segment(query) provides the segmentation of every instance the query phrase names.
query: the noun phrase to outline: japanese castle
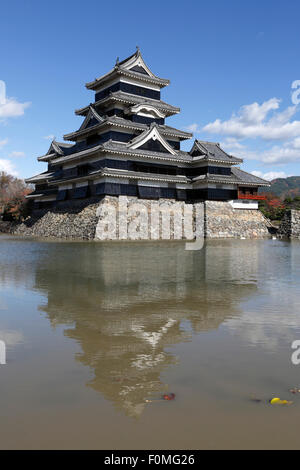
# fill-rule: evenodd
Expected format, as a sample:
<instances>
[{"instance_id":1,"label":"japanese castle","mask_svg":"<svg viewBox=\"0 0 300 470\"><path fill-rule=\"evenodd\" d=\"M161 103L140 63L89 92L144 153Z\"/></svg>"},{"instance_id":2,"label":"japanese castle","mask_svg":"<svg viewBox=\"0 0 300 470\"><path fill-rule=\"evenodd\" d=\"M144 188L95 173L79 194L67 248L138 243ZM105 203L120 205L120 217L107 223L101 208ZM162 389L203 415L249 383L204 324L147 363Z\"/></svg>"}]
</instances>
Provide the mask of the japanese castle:
<instances>
[{"instance_id":1,"label":"japanese castle","mask_svg":"<svg viewBox=\"0 0 300 470\"><path fill-rule=\"evenodd\" d=\"M113 69L104 75L86 84L86 89L95 91L95 102L75 111L76 115L84 117L79 130L64 135L64 143L53 140L47 153L37 159L48 164L48 170L25 181L35 185L35 191L28 196L34 200L34 209L48 209L67 200L100 199L107 195L115 196L124 195L147 199L165 198L189 202L210 200L230 201L235 208L257 208L257 199L264 198L258 195L258 187L269 186L268 182L242 170L238 166L243 160L227 154L218 143L195 140L189 152L180 149L181 141L192 138L192 134L169 126L165 123L167 117L180 113L180 109L161 100L161 89L170 84L170 80L155 76L144 61L138 47L135 53L123 61L117 60Z\"/></svg>"}]
</instances>

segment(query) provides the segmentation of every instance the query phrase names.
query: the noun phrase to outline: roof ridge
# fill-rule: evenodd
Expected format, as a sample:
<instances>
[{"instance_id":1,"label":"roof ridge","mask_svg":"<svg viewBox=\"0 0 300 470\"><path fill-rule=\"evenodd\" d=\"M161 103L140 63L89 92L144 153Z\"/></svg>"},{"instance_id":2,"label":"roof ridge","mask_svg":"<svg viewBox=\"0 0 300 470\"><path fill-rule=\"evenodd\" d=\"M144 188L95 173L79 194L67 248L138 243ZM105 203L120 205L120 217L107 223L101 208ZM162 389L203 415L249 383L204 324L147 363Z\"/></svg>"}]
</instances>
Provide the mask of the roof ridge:
<instances>
[{"instance_id":1,"label":"roof ridge","mask_svg":"<svg viewBox=\"0 0 300 470\"><path fill-rule=\"evenodd\" d=\"M63 152L59 145L59 144L54 138L51 143L50 147L50 149L52 145L54 149L57 153L62 154L63 154Z\"/></svg>"},{"instance_id":2,"label":"roof ridge","mask_svg":"<svg viewBox=\"0 0 300 470\"><path fill-rule=\"evenodd\" d=\"M206 144L205 143L218 145L221 149L220 144L221 143L211 141L207 141L198 139L195 139L196 142L202 143Z\"/></svg>"},{"instance_id":3,"label":"roof ridge","mask_svg":"<svg viewBox=\"0 0 300 470\"><path fill-rule=\"evenodd\" d=\"M158 126L163 127L174 130L179 131L184 134L188 135L193 136L193 134L189 132L185 131L184 131L180 129L175 128L175 127L164 124L162 124Z\"/></svg>"},{"instance_id":4,"label":"roof ridge","mask_svg":"<svg viewBox=\"0 0 300 470\"><path fill-rule=\"evenodd\" d=\"M65 142L61 142L55 141L56 144L63 147L70 147L74 145L75 144Z\"/></svg>"},{"instance_id":5,"label":"roof ridge","mask_svg":"<svg viewBox=\"0 0 300 470\"><path fill-rule=\"evenodd\" d=\"M86 88L91 89L96 89L99 83L109 80L114 73L125 73L130 74L138 79L142 79L146 81L158 84L158 86L164 87L170 83L169 79L159 77L153 73L144 60L141 53L137 45L137 49L135 53L120 62L118 56L115 64L113 68L106 73L97 78L92 81L86 83ZM138 65L145 69L146 74L145 75L141 73L137 72L131 69L136 65ZM128 63L128 67L123 66Z\"/></svg>"},{"instance_id":6,"label":"roof ridge","mask_svg":"<svg viewBox=\"0 0 300 470\"><path fill-rule=\"evenodd\" d=\"M254 175L253 174L241 169L240 167L233 167L232 170L237 170L247 175L251 175L253 177L257 178L259 180L269 183L269 181L265 179L258 176Z\"/></svg>"},{"instance_id":7,"label":"roof ridge","mask_svg":"<svg viewBox=\"0 0 300 470\"><path fill-rule=\"evenodd\" d=\"M106 119L104 118L94 109L93 105L91 105L89 106L91 111L93 115L99 122L102 122Z\"/></svg>"},{"instance_id":8,"label":"roof ridge","mask_svg":"<svg viewBox=\"0 0 300 470\"><path fill-rule=\"evenodd\" d=\"M152 122L149 127L149 128L144 131L133 139L129 141L126 145L129 148L137 149L143 145L151 139L158 140L160 143L170 154L175 155L178 153L168 142L161 133L159 127L156 122Z\"/></svg>"},{"instance_id":9,"label":"roof ridge","mask_svg":"<svg viewBox=\"0 0 300 470\"><path fill-rule=\"evenodd\" d=\"M104 97L93 103L93 106L96 107L101 106L103 102L105 102L110 98L122 100L127 101L133 105L140 104L151 105L159 109L163 109L173 112L171 113L176 113L180 112L180 107L170 104L162 100L157 100L127 93L120 90L111 93L107 96ZM85 106L81 108L75 109L75 115L83 115L88 112L89 105Z\"/></svg>"},{"instance_id":10,"label":"roof ridge","mask_svg":"<svg viewBox=\"0 0 300 470\"><path fill-rule=\"evenodd\" d=\"M115 62L118 63L119 66L126 62L135 56L138 56L136 55L140 54L140 50L138 46L136 47L136 51L131 55L125 59L121 60L123 61L119 61Z\"/></svg>"},{"instance_id":11,"label":"roof ridge","mask_svg":"<svg viewBox=\"0 0 300 470\"><path fill-rule=\"evenodd\" d=\"M129 97L136 97L140 99L143 99L143 102L147 103L148 102L152 104L162 103L168 105L166 106L171 106L171 107L176 109L180 109L180 108L173 105L171 105L160 99L161 100L156 100L152 98L148 98L141 96L128 93L121 90L118 90L114 92L110 92L109 96L115 96L120 94L121 95L125 95ZM108 97L104 97L103 99L107 98Z\"/></svg>"}]
</instances>

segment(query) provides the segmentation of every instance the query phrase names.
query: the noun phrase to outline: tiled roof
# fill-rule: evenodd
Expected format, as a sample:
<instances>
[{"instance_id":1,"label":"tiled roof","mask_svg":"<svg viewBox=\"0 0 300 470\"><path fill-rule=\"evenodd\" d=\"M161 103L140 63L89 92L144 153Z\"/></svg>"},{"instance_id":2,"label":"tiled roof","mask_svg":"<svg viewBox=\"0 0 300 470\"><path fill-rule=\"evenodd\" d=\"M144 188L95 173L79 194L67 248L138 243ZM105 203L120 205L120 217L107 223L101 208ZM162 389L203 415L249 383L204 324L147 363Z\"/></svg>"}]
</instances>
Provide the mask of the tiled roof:
<instances>
[{"instance_id":1,"label":"tiled roof","mask_svg":"<svg viewBox=\"0 0 300 470\"><path fill-rule=\"evenodd\" d=\"M41 191L36 191L36 190L28 195L26 195L26 198L30 199L31 198L35 198L39 197L55 195L57 193L57 189L56 187L54 188L50 188L44 189Z\"/></svg>"},{"instance_id":2,"label":"tiled roof","mask_svg":"<svg viewBox=\"0 0 300 470\"><path fill-rule=\"evenodd\" d=\"M125 156L140 156L153 159L177 162L191 162L192 158L189 153L181 151L177 151L175 156L168 153L151 151L136 149L131 149L126 146L126 144L117 143L112 141L108 141L104 143L93 147L87 148L73 154L64 156L57 158L51 162L53 165L65 163L99 152L100 153L108 153L119 154Z\"/></svg>"},{"instance_id":3,"label":"tiled roof","mask_svg":"<svg viewBox=\"0 0 300 470\"><path fill-rule=\"evenodd\" d=\"M68 155L56 158L56 159L51 162L54 165L59 164L66 163L70 161L78 159L97 152L101 150L102 146L103 145L96 145L98 146L87 148L86 148L78 152Z\"/></svg>"},{"instance_id":4,"label":"tiled roof","mask_svg":"<svg viewBox=\"0 0 300 470\"><path fill-rule=\"evenodd\" d=\"M112 79L116 75L125 75L138 80L155 84L161 87L168 85L171 82L167 79L161 78L155 75L147 68L149 73L145 74L131 69L129 64L127 64L131 59L136 58L136 59L140 58L145 67L147 67L142 57L139 49L133 54L120 62L117 58L114 68L107 73L86 84L87 89L95 89L107 81ZM128 65L126 68L126 64Z\"/></svg>"},{"instance_id":5,"label":"tiled roof","mask_svg":"<svg viewBox=\"0 0 300 470\"><path fill-rule=\"evenodd\" d=\"M115 125L128 126L133 127L137 129L145 130L149 129L149 125L141 123L135 122L116 116L112 116L107 118L107 122L117 124ZM185 139L191 138L193 134L165 125L160 125L158 124L157 126L161 133L165 135L169 135L181 137Z\"/></svg>"},{"instance_id":6,"label":"tiled roof","mask_svg":"<svg viewBox=\"0 0 300 470\"><path fill-rule=\"evenodd\" d=\"M96 89L108 80L112 80L116 75L124 75L134 79L155 84L161 87L167 86L170 82L170 80L157 77L151 77L147 75L139 73L135 71L129 70L124 67L120 66L115 66L111 71L89 83L86 83L86 88L94 90Z\"/></svg>"},{"instance_id":7,"label":"tiled roof","mask_svg":"<svg viewBox=\"0 0 300 470\"><path fill-rule=\"evenodd\" d=\"M58 142L54 140L53 140L50 145L48 152L44 155L37 158L38 161L49 161L54 158L58 155L62 156L66 154L66 150L67 150L74 146L74 144L72 143L62 142Z\"/></svg>"},{"instance_id":8,"label":"tiled roof","mask_svg":"<svg viewBox=\"0 0 300 470\"><path fill-rule=\"evenodd\" d=\"M110 141L106 141L102 146L103 150L107 151L111 151L113 153L118 153L130 155L135 155L148 157L173 161L191 162L192 160L191 156L187 152L181 151L176 151L176 155L172 155L166 152L156 152L148 150L140 149L139 148L135 149L128 148L125 144L118 143Z\"/></svg>"},{"instance_id":9,"label":"tiled roof","mask_svg":"<svg viewBox=\"0 0 300 470\"><path fill-rule=\"evenodd\" d=\"M63 135L66 140L76 140L77 137L88 133L94 132L98 129L105 126L110 125L122 127L130 129L139 130L144 131L149 129L149 125L141 123L136 122L116 116L107 116L105 119L92 126L84 128L74 132ZM188 139L192 137L192 134L180 130L166 125L157 125L160 131L164 136L177 137L184 139Z\"/></svg>"},{"instance_id":10,"label":"tiled roof","mask_svg":"<svg viewBox=\"0 0 300 470\"><path fill-rule=\"evenodd\" d=\"M41 156L36 159L39 161L47 161L45 162L49 161L54 158L58 156L57 155L56 153L52 153L48 154Z\"/></svg>"},{"instance_id":11,"label":"tiled roof","mask_svg":"<svg viewBox=\"0 0 300 470\"><path fill-rule=\"evenodd\" d=\"M215 161L235 163L239 163L243 162L243 160L232 156L227 153L222 149L218 143L212 142L203 141L195 140L194 144L190 152L191 153L198 151L199 153L199 158L207 159ZM193 158L197 160L197 156Z\"/></svg>"},{"instance_id":12,"label":"tiled roof","mask_svg":"<svg viewBox=\"0 0 300 470\"><path fill-rule=\"evenodd\" d=\"M251 174L244 171L240 170L240 168L232 167L231 170L231 175L226 175L208 174L197 176L192 179L193 182L202 181L206 181L212 183L217 183L215 184L222 183L233 184L255 186L270 186L269 182L261 178L259 178Z\"/></svg>"},{"instance_id":13,"label":"tiled roof","mask_svg":"<svg viewBox=\"0 0 300 470\"><path fill-rule=\"evenodd\" d=\"M242 170L238 167L232 167L231 171L241 182L246 183L257 184L255 183L262 185L270 186L270 184L268 181L249 173Z\"/></svg>"},{"instance_id":14,"label":"tiled roof","mask_svg":"<svg viewBox=\"0 0 300 470\"><path fill-rule=\"evenodd\" d=\"M190 183L190 179L183 175L177 175L155 174L146 172L125 170L106 167L100 169L89 172L86 176L79 176L64 178L60 178L54 179L50 181L50 185L55 185L63 183L70 183L76 181L80 181L99 178L102 177L111 177L137 179L152 181L156 181L174 183Z\"/></svg>"},{"instance_id":15,"label":"tiled roof","mask_svg":"<svg viewBox=\"0 0 300 470\"><path fill-rule=\"evenodd\" d=\"M182 175L183 176L177 175L154 174L148 173L123 170L108 168L103 168L102 173L103 176L107 176L123 178L137 179L153 181L169 182L176 183L189 183L190 181L186 176Z\"/></svg>"},{"instance_id":16,"label":"tiled roof","mask_svg":"<svg viewBox=\"0 0 300 470\"><path fill-rule=\"evenodd\" d=\"M190 138L194 135L191 133L187 132L171 127L167 125L159 125L159 128L162 133L170 133L170 135L176 135L179 137L181 136L188 140Z\"/></svg>"},{"instance_id":17,"label":"tiled roof","mask_svg":"<svg viewBox=\"0 0 300 470\"><path fill-rule=\"evenodd\" d=\"M180 108L171 105L161 100L157 100L150 98L146 98L135 95L121 91L117 91L111 93L106 97L94 103L93 106L97 107L111 101L122 102L129 104L148 104L153 106L160 110L167 112L170 115L175 114L180 112ZM84 115L89 111L89 106L84 107L77 110L74 112L78 115Z\"/></svg>"},{"instance_id":18,"label":"tiled roof","mask_svg":"<svg viewBox=\"0 0 300 470\"><path fill-rule=\"evenodd\" d=\"M39 181L43 181L48 179L52 177L54 173L55 172L49 172L47 171L42 173L26 179L25 180L26 183L38 183Z\"/></svg>"},{"instance_id":19,"label":"tiled roof","mask_svg":"<svg viewBox=\"0 0 300 470\"><path fill-rule=\"evenodd\" d=\"M55 141L55 142L59 147L63 148L63 149L72 147L73 145L72 143L60 142Z\"/></svg>"}]
</instances>

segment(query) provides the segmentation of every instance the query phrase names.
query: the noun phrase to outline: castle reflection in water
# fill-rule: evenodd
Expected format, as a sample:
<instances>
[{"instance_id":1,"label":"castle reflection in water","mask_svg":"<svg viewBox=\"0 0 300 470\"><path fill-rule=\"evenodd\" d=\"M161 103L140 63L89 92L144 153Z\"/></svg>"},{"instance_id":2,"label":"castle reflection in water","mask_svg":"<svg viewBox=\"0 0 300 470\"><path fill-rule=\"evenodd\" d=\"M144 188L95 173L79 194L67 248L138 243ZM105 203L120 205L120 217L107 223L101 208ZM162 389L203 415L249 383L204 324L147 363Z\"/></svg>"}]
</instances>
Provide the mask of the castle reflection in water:
<instances>
[{"instance_id":1,"label":"castle reflection in water","mask_svg":"<svg viewBox=\"0 0 300 470\"><path fill-rule=\"evenodd\" d=\"M79 343L82 353L75 358L93 370L94 377L87 385L100 393L128 415L137 416L142 413L147 399L155 397L165 391L166 387L161 378L163 371L180 360L168 350L171 346L188 341L193 334L217 328L227 319L241 315L239 305L242 300L255 293L257 288L256 275L259 258L259 250L255 251L251 245L251 256L247 256L247 244L228 243L225 251L221 242L207 244L202 251L185 251L183 243L158 243L154 244L132 243L93 244L77 243L46 243L47 249L41 249L40 256L31 265L35 290L43 293L48 300L38 308L47 315L52 326L63 325L65 335Z\"/></svg>"}]
</instances>

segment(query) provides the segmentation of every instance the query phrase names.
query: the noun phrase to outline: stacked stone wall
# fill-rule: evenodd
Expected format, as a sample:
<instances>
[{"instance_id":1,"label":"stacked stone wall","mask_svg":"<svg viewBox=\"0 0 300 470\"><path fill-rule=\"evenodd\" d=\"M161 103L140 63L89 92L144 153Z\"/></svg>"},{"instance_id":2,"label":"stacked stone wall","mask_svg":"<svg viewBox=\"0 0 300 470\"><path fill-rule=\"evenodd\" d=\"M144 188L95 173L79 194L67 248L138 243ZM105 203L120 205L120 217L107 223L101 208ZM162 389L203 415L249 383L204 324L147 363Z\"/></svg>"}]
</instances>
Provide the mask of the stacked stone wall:
<instances>
[{"instance_id":1,"label":"stacked stone wall","mask_svg":"<svg viewBox=\"0 0 300 470\"><path fill-rule=\"evenodd\" d=\"M278 232L278 236L284 238L300 239L300 211L298 210L290 210L288 211L287 211L279 227Z\"/></svg>"},{"instance_id":2,"label":"stacked stone wall","mask_svg":"<svg viewBox=\"0 0 300 470\"><path fill-rule=\"evenodd\" d=\"M31 217L20 224L11 224L3 230L18 235L41 237L49 237L63 239L104 240L162 240L167 239L174 240L199 238L204 236L208 238L260 238L269 236L270 223L259 210L235 209L227 202L209 201L192 204L168 199L153 200L141 199L125 196L118 197L107 196L100 200L75 201L75 205L69 201L60 204L55 209L34 212ZM295 224L294 233L299 235L299 215L295 214L293 219L298 220Z\"/></svg>"},{"instance_id":3,"label":"stacked stone wall","mask_svg":"<svg viewBox=\"0 0 300 470\"><path fill-rule=\"evenodd\" d=\"M232 238L236 237L255 238L261 238L270 236L268 228L272 225L259 210L241 209L234 209L230 203L221 201L205 201L205 233L207 238Z\"/></svg>"}]
</instances>

